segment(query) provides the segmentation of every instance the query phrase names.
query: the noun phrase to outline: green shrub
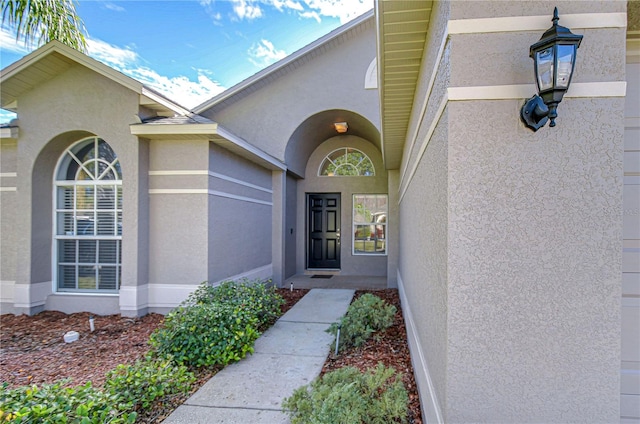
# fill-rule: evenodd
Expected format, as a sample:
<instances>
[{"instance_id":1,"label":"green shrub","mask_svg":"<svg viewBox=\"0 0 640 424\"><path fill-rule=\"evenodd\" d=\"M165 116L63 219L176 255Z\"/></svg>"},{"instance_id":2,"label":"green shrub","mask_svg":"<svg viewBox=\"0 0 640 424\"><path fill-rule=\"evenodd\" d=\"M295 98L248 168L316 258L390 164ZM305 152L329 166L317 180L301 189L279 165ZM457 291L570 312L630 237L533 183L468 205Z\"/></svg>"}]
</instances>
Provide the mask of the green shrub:
<instances>
[{"instance_id":1,"label":"green shrub","mask_svg":"<svg viewBox=\"0 0 640 424\"><path fill-rule=\"evenodd\" d=\"M365 343L375 332L383 330L391 326L393 323L396 312L395 306L389 305L382 299L369 293L366 293L358 298L349 306L345 315L340 322L332 324L327 331L335 336L340 325L339 351L352 347L358 347ZM335 339L330 349L335 350Z\"/></svg>"},{"instance_id":2,"label":"green shrub","mask_svg":"<svg viewBox=\"0 0 640 424\"><path fill-rule=\"evenodd\" d=\"M172 359L178 364L196 367L201 367L219 365L226 365L244 358L247 353L253 353L253 344L260 334L257 329L258 320L253 312L244 310L239 306L234 305L213 303L179 307L165 317L164 326L151 333L150 344L155 350L155 354L162 358Z\"/></svg>"},{"instance_id":3,"label":"green shrub","mask_svg":"<svg viewBox=\"0 0 640 424\"><path fill-rule=\"evenodd\" d=\"M135 362L135 364L121 364L107 373L104 387L105 391L117 398L118 406L120 410L130 411L142 409L148 409L155 401L166 401L177 395L188 393L196 377L184 366L176 365L169 361L146 358Z\"/></svg>"},{"instance_id":4,"label":"green shrub","mask_svg":"<svg viewBox=\"0 0 640 424\"><path fill-rule=\"evenodd\" d=\"M346 367L326 374L309 385L296 389L291 397L284 399L283 408L289 415L292 424L316 424L357 423L372 424L403 423L407 421L408 401L408 396L401 379L401 374L395 375L395 368L386 368L380 362L376 368L363 373L352 367Z\"/></svg>"},{"instance_id":5,"label":"green shrub","mask_svg":"<svg viewBox=\"0 0 640 424\"><path fill-rule=\"evenodd\" d=\"M201 284L183 303L182 306L193 306L201 304L227 304L240 307L247 312L255 315L258 319L258 328L262 329L271 324L276 320L281 313L281 306L284 302L283 298L277 294L275 287L270 285L270 280L266 282L242 280L237 282L233 281L224 282L217 286L212 286L206 282Z\"/></svg>"},{"instance_id":6,"label":"green shrub","mask_svg":"<svg viewBox=\"0 0 640 424\"><path fill-rule=\"evenodd\" d=\"M68 423L95 424L110 423L114 424L125 423L133 423L138 415L134 412L129 413L121 411L116 407L118 397L92 387L90 382L82 386L74 387L66 387L62 386L68 382L64 380L53 384L46 384L39 387L35 386L25 386L8 390L6 382L0 389L0 420L15 423L33 423L37 422L52 423Z\"/></svg>"}]
</instances>

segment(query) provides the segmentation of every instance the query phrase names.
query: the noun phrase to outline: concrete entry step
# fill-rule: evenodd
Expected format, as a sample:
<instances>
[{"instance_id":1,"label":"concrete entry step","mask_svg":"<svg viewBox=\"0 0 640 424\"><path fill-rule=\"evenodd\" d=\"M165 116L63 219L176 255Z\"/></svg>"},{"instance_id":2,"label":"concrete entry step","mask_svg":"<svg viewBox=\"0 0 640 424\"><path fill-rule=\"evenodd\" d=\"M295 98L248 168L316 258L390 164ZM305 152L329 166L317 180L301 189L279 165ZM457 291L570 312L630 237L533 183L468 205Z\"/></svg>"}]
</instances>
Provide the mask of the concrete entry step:
<instances>
[{"instance_id":1,"label":"concrete entry step","mask_svg":"<svg viewBox=\"0 0 640 424\"><path fill-rule=\"evenodd\" d=\"M354 294L354 290L332 289L313 289L296 304L256 341L254 354L225 368L212 378L163 422L168 424L215 423L245 424L249 423L266 424L288 423L289 419L281 409L282 400L291 395L296 388L309 383L318 376L329 353L329 348L333 337L325 331L330 325L344 315Z\"/></svg>"}]
</instances>

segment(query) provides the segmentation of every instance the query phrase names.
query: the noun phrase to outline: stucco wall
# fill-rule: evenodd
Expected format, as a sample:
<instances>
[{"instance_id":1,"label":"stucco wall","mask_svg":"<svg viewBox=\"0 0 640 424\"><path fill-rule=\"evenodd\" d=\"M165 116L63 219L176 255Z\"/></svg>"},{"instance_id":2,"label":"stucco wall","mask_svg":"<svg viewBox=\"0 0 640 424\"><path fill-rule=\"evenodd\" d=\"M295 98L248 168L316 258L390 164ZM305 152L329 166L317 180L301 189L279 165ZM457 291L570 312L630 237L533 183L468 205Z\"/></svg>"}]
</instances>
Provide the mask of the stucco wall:
<instances>
[{"instance_id":1,"label":"stucco wall","mask_svg":"<svg viewBox=\"0 0 640 424\"><path fill-rule=\"evenodd\" d=\"M524 99L484 99L473 96L441 102L448 87L533 86L533 63L528 56L529 46L539 39L542 31L481 31L496 23L484 20L476 33L450 33L438 67L433 51L441 48L446 20L513 16L552 15L552 2L482 2L452 2L447 5L435 4L403 157L400 188L400 247L399 276L411 322L410 336L420 341L412 351L426 416L446 422L617 422L619 410L622 156L624 98L613 89L610 95L568 95L558 108L557 126L533 133L519 121L519 111ZM624 27L573 29L575 33L584 34L573 84L624 82ZM624 12L624 2L561 2L559 15L585 13ZM427 105L422 109L432 71L437 72ZM414 225L410 218L420 209L427 211Z\"/></svg>"},{"instance_id":2,"label":"stucco wall","mask_svg":"<svg viewBox=\"0 0 640 424\"><path fill-rule=\"evenodd\" d=\"M137 217L139 174L147 171L139 169L137 140L131 136L128 125L134 121L138 103L137 95L120 85L81 66L73 66L65 72L24 94L19 100L20 134L17 146L16 170L17 174L15 206L17 212L13 221L15 240L8 240L14 248L17 256L15 302L20 305L20 311L31 312L50 307L45 303L53 288L51 269L52 227L52 200L54 168L60 155L68 146L86 136L97 135L109 143L119 158L123 169L123 191L124 201L123 224L123 263L122 274L123 284L138 284L138 267L147 265L139 262L137 258L140 245ZM84 310L78 296L67 294L56 295L56 308L69 312Z\"/></svg>"},{"instance_id":3,"label":"stucco wall","mask_svg":"<svg viewBox=\"0 0 640 424\"><path fill-rule=\"evenodd\" d=\"M150 247L149 282L150 286L167 286L196 285L208 279L208 193L208 177L206 173L208 169L209 141L205 140L152 140L150 144L149 158L151 175L150 180L150 209L149 213L150 237ZM168 306L169 301L174 305L182 299L167 299L160 305L150 305L155 307Z\"/></svg>"},{"instance_id":4,"label":"stucco wall","mask_svg":"<svg viewBox=\"0 0 640 424\"><path fill-rule=\"evenodd\" d=\"M272 261L272 233L271 229L272 213L271 172L233 154L211 142L209 152L209 168L216 176L210 176L209 187L215 194L209 196L209 281L214 282L262 268L270 266ZM224 178L232 178L232 182Z\"/></svg>"},{"instance_id":5,"label":"stucco wall","mask_svg":"<svg viewBox=\"0 0 640 424\"><path fill-rule=\"evenodd\" d=\"M0 232L1 236L0 241L0 311L13 312L14 284L15 286L17 260L15 244L16 236L14 221L18 212L16 205L16 199L17 193L16 189L17 179L16 169L17 153L17 144L15 139L1 139L0 144Z\"/></svg>"},{"instance_id":6,"label":"stucco wall","mask_svg":"<svg viewBox=\"0 0 640 424\"><path fill-rule=\"evenodd\" d=\"M298 207L297 211L298 223L297 248L298 255L297 262L297 273L303 273L306 267L306 233L301 229L306 228L306 193L341 193L341 275L386 276L387 266L387 257L374 255L352 255L352 222L353 194L387 194L387 172L384 168L380 152L369 142L358 137L345 135L331 138L323 143L313 153L309 159L304 180L298 181ZM372 177L318 177L318 170L325 156L340 147L352 147L360 150L369 156L374 166L376 175ZM388 222L395 217L389 216Z\"/></svg>"},{"instance_id":7,"label":"stucco wall","mask_svg":"<svg viewBox=\"0 0 640 424\"><path fill-rule=\"evenodd\" d=\"M400 236L399 269L400 283L406 295L412 315L412 319L417 325L417 337L424 353L424 363L417 363L415 368L426 366L435 391L435 398L441 402L446 404L448 331L447 327L448 285L448 166L448 118L445 114L440 120L424 156L409 187L400 204ZM420 360L418 352L414 351L414 362ZM427 401L422 401L426 408L431 408ZM427 388L422 387L424 397Z\"/></svg>"},{"instance_id":8,"label":"stucco wall","mask_svg":"<svg viewBox=\"0 0 640 424\"><path fill-rule=\"evenodd\" d=\"M285 150L288 141L298 126L309 117L325 110L340 109L353 111L363 116L379 128L379 106L377 90L365 90L364 85L367 68L376 56L375 35L375 26L372 21L366 27L340 45L326 49L318 56L306 61L298 67L282 76L272 78L268 86L256 90L246 97L214 113L205 111L201 114L222 124L233 132L281 161L285 161Z\"/></svg>"},{"instance_id":9,"label":"stucco wall","mask_svg":"<svg viewBox=\"0 0 640 424\"><path fill-rule=\"evenodd\" d=\"M442 115L438 115L450 79L449 54L449 43L442 44L449 14L449 4L444 2L435 2L433 10L412 112L403 153L402 165L399 171L399 239L398 284L404 296L403 308L412 345L412 358L425 418L429 421L438 421L446 404L447 357L448 245L448 119L446 110ZM434 125L434 132L430 135L429 128ZM431 86L432 72L436 72Z\"/></svg>"}]
</instances>

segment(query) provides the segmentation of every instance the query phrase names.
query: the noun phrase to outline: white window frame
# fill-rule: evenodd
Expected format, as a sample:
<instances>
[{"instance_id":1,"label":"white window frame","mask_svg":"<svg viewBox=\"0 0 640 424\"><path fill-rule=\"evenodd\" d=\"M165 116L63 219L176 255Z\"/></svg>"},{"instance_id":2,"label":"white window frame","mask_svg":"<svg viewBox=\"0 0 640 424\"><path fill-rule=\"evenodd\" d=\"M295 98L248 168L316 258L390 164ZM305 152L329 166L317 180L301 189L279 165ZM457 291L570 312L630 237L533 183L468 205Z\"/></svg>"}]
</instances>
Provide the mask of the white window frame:
<instances>
[{"instance_id":1,"label":"white window frame","mask_svg":"<svg viewBox=\"0 0 640 424\"><path fill-rule=\"evenodd\" d=\"M353 194L352 199L352 229L351 233L352 243L352 256L388 256L388 235L389 203L388 205L389 198L387 193L359 193L357 194ZM356 251L356 238L357 226L362 226L364 225L371 225L376 226L380 225L384 226L384 233L385 237L384 242L384 252L368 252ZM361 196L370 197L382 197L386 198L386 209L383 214L385 219L384 222L362 222L356 221L356 197L363 197ZM377 242L377 231L374 230L374 243Z\"/></svg>"},{"instance_id":2,"label":"white window frame","mask_svg":"<svg viewBox=\"0 0 640 424\"><path fill-rule=\"evenodd\" d=\"M52 262L53 292L61 294L117 295L121 284L122 254L122 179L118 169L120 162L110 145L99 137L89 137L78 141L65 150L58 160L55 170L53 189L53 231ZM105 187L112 188L114 194L113 207L101 208L98 199L94 199L91 208L77 208L78 189L92 187L97 194L99 187ZM101 157L91 158L83 162L76 156L75 151L93 142L95 151L99 153L98 144L103 141L113 153L114 160L110 163ZM62 288L59 280L59 266L75 267L75 288ZM61 240L75 240L74 253L75 257L74 261L61 261L59 257L59 245ZM103 267L112 268L115 273L115 289L99 289L100 273ZM93 268L96 288L80 288L80 268ZM82 261L80 257L82 253L80 246L82 241L95 242L95 252L93 261ZM78 225L80 218L88 215L94 216L92 234L86 235L78 233ZM100 242L115 242L115 252L112 261L101 260ZM101 229L99 214L113 216L113 234L97 234ZM83 172L90 174L87 164L91 161L95 162L95 170L98 170L98 161L107 167L98 175L86 180L78 179L79 174ZM63 186L73 189L71 207L59 207L59 200L60 190ZM74 180L60 178L61 174L66 173L70 165L75 162L78 166ZM64 214L72 215L73 231L58 227L64 224ZM102 179L110 172L114 173L116 179Z\"/></svg>"}]
</instances>

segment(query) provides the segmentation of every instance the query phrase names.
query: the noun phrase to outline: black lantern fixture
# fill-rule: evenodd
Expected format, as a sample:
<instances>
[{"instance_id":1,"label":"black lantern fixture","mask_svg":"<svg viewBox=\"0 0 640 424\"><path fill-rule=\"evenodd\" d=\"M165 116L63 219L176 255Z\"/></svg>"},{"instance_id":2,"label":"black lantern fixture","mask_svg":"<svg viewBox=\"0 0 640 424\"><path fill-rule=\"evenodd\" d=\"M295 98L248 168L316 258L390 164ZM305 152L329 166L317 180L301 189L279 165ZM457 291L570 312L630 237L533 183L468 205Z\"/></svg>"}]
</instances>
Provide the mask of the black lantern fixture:
<instances>
[{"instance_id":1,"label":"black lantern fixture","mask_svg":"<svg viewBox=\"0 0 640 424\"><path fill-rule=\"evenodd\" d=\"M521 118L526 125L534 131L542 127L550 120L550 127L555 127L556 110L570 84L575 64L577 50L583 37L572 33L568 28L558 25L558 10L556 6L552 21L554 25L544 33L539 41L530 46L530 56L534 61L536 82L539 95L535 95L526 101L521 110Z\"/></svg>"}]
</instances>

